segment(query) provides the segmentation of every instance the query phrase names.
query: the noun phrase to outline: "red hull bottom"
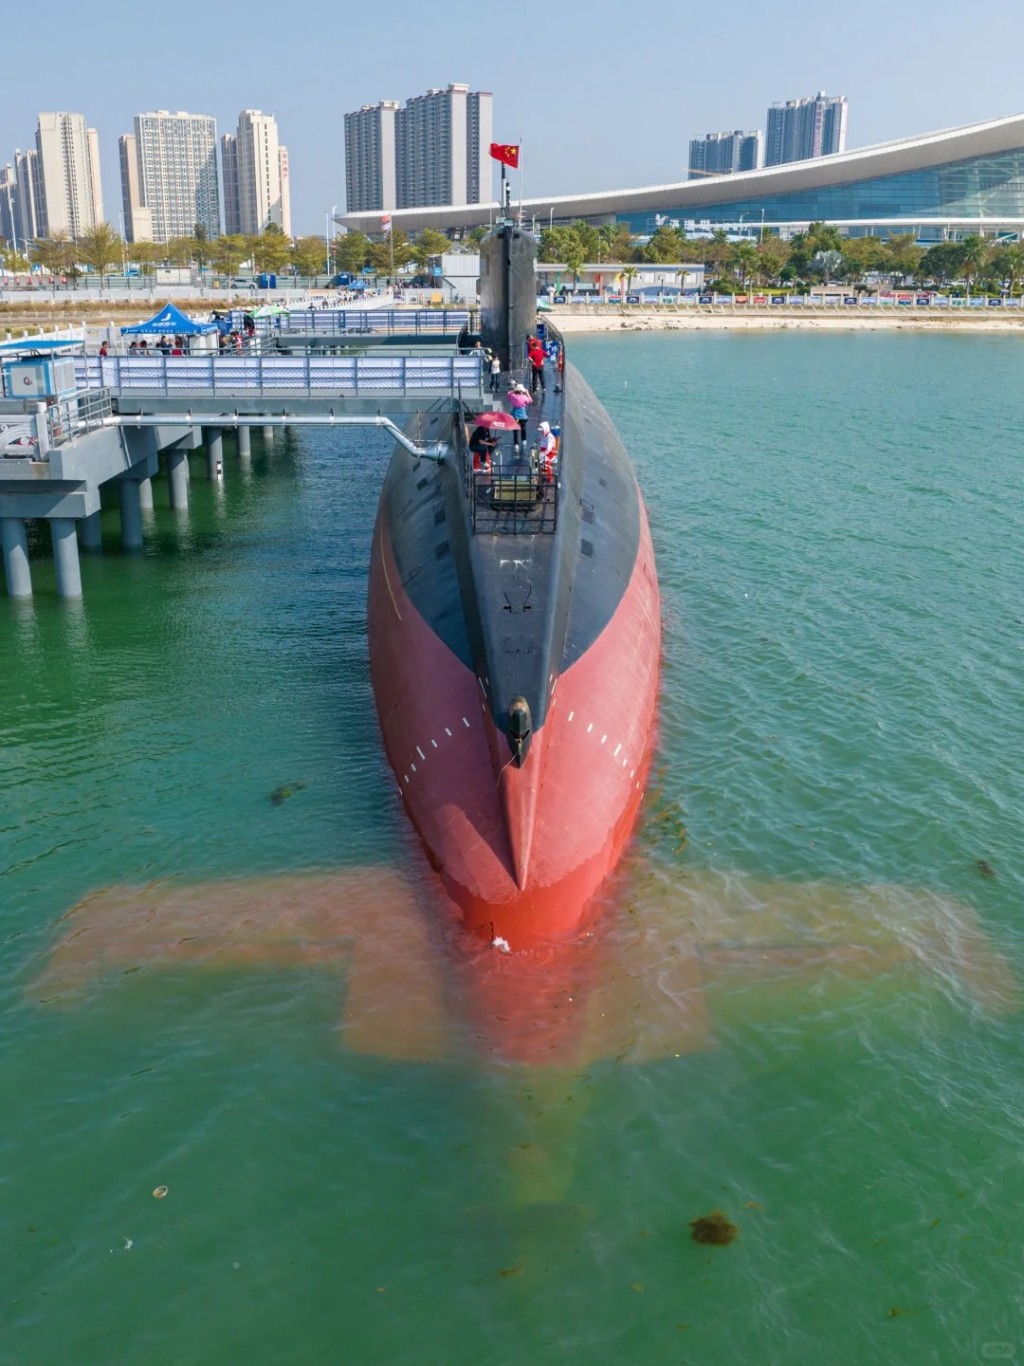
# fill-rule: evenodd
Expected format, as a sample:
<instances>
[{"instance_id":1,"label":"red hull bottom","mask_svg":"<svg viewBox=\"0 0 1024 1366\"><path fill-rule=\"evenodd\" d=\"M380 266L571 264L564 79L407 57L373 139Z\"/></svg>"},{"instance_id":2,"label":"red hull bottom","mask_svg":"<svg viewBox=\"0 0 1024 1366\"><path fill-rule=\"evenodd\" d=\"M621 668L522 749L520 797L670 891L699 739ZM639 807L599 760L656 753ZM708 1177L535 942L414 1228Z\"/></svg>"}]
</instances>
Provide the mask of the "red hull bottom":
<instances>
[{"instance_id":1,"label":"red hull bottom","mask_svg":"<svg viewBox=\"0 0 1024 1366\"><path fill-rule=\"evenodd\" d=\"M386 750L412 821L467 928L514 951L569 937L581 929L587 904L619 861L632 830L645 785L654 728L660 658L660 605L649 531L641 510L641 539L633 574L607 627L581 658L555 680L544 726L534 735L523 767L512 766L507 738L495 728L478 680L432 631L402 589L383 518L377 521L370 572L369 627L373 683Z\"/></svg>"}]
</instances>

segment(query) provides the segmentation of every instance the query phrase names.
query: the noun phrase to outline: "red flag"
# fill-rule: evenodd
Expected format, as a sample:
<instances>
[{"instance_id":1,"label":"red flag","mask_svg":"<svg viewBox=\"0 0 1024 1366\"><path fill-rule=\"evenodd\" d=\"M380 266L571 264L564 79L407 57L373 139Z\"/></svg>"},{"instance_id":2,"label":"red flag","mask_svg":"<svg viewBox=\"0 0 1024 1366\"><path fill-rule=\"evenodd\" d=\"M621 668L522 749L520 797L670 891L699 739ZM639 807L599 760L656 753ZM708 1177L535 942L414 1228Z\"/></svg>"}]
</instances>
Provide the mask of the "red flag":
<instances>
[{"instance_id":1,"label":"red flag","mask_svg":"<svg viewBox=\"0 0 1024 1366\"><path fill-rule=\"evenodd\" d=\"M512 168L518 168L520 145L491 143L490 148L491 157Z\"/></svg>"}]
</instances>

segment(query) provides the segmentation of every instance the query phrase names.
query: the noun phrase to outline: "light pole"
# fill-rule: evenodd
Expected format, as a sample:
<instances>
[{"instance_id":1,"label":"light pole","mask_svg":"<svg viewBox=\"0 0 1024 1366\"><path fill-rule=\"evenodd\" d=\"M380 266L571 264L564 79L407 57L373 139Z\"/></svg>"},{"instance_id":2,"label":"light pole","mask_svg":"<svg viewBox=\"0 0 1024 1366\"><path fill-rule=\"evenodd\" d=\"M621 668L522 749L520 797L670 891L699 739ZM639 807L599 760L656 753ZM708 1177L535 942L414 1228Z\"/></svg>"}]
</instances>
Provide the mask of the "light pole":
<instances>
[{"instance_id":1,"label":"light pole","mask_svg":"<svg viewBox=\"0 0 1024 1366\"><path fill-rule=\"evenodd\" d=\"M338 205L333 205L326 213L326 231L325 236L326 242L327 268L328 284L332 274L331 247L332 246L331 227L335 213Z\"/></svg>"}]
</instances>

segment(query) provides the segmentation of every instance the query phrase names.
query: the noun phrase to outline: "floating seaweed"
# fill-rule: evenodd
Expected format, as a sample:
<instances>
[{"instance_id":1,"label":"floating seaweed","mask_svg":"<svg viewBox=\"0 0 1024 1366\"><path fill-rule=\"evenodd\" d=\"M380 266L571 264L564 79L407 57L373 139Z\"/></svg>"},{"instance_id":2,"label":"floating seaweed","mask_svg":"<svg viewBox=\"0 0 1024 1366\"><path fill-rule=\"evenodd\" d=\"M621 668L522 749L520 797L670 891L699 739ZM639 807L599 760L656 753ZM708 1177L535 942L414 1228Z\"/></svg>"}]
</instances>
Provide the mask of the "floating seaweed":
<instances>
[{"instance_id":1,"label":"floating seaweed","mask_svg":"<svg viewBox=\"0 0 1024 1366\"><path fill-rule=\"evenodd\" d=\"M283 784L274 789L270 794L269 799L271 803L277 807L297 792L303 790L306 786L305 782L298 781L293 783Z\"/></svg>"},{"instance_id":2,"label":"floating seaweed","mask_svg":"<svg viewBox=\"0 0 1024 1366\"><path fill-rule=\"evenodd\" d=\"M691 1236L697 1244L723 1246L735 1240L739 1235L739 1229L720 1210L714 1210L710 1214L693 1219L690 1223Z\"/></svg>"},{"instance_id":3,"label":"floating seaweed","mask_svg":"<svg viewBox=\"0 0 1024 1366\"><path fill-rule=\"evenodd\" d=\"M987 860L983 859L978 859L975 865L978 871L983 877L990 878L997 878L997 872Z\"/></svg>"}]
</instances>

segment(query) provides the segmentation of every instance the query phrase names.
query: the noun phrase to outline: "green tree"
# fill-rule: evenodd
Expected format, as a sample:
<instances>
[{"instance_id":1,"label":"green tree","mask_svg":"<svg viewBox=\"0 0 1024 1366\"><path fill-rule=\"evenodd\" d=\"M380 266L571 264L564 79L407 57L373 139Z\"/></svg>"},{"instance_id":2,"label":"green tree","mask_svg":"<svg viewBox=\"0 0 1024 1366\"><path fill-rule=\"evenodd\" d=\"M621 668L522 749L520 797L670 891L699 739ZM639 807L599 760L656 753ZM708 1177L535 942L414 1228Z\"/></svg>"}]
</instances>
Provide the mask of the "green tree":
<instances>
[{"instance_id":1,"label":"green tree","mask_svg":"<svg viewBox=\"0 0 1024 1366\"><path fill-rule=\"evenodd\" d=\"M967 282L968 293L973 283L984 270L989 256L989 245L980 235L972 234L964 237L961 243L962 255L962 270Z\"/></svg>"},{"instance_id":2,"label":"green tree","mask_svg":"<svg viewBox=\"0 0 1024 1366\"><path fill-rule=\"evenodd\" d=\"M151 275L154 271L155 267L166 259L166 249L164 245L145 240L131 244L130 251L130 258L144 276Z\"/></svg>"},{"instance_id":3,"label":"green tree","mask_svg":"<svg viewBox=\"0 0 1024 1366\"><path fill-rule=\"evenodd\" d=\"M80 235L77 241L78 253L79 258L100 276L101 289L105 281L105 277L112 266L122 264L124 245L119 235L106 223L98 223L91 229Z\"/></svg>"},{"instance_id":4,"label":"green tree","mask_svg":"<svg viewBox=\"0 0 1024 1366\"><path fill-rule=\"evenodd\" d=\"M713 234L712 238L704 242L703 258L711 273L717 276L723 272L732 255L733 245L729 243L725 229L718 229Z\"/></svg>"},{"instance_id":5,"label":"green tree","mask_svg":"<svg viewBox=\"0 0 1024 1366\"><path fill-rule=\"evenodd\" d=\"M204 269L205 265L209 261L211 253L211 246L207 229L202 223L195 223L193 232L192 260L196 263L200 270Z\"/></svg>"},{"instance_id":6,"label":"green tree","mask_svg":"<svg viewBox=\"0 0 1024 1366\"><path fill-rule=\"evenodd\" d=\"M645 260L652 262L676 262L680 259L681 237L679 230L667 224L662 224L657 227L644 248L643 255Z\"/></svg>"},{"instance_id":7,"label":"green tree","mask_svg":"<svg viewBox=\"0 0 1024 1366\"><path fill-rule=\"evenodd\" d=\"M164 245L164 258L170 266L182 268L191 265L194 255L196 243L194 238L185 236L180 236L169 239Z\"/></svg>"},{"instance_id":8,"label":"green tree","mask_svg":"<svg viewBox=\"0 0 1024 1366\"><path fill-rule=\"evenodd\" d=\"M572 223L572 230L576 235L584 254L583 261L598 262L601 258L601 251L602 243L598 229L594 226L581 220Z\"/></svg>"},{"instance_id":9,"label":"green tree","mask_svg":"<svg viewBox=\"0 0 1024 1366\"><path fill-rule=\"evenodd\" d=\"M339 236L334 244L335 263L340 270L352 273L359 273L369 262L370 241L366 235L357 231L350 231Z\"/></svg>"},{"instance_id":10,"label":"green tree","mask_svg":"<svg viewBox=\"0 0 1024 1366\"><path fill-rule=\"evenodd\" d=\"M751 278L757 275L760 265L760 258L756 242L748 237L733 245L731 265L746 288Z\"/></svg>"},{"instance_id":11,"label":"green tree","mask_svg":"<svg viewBox=\"0 0 1024 1366\"><path fill-rule=\"evenodd\" d=\"M369 262L378 274L391 278L393 273L396 274L413 260L413 252L408 237L404 230L393 227L390 233L382 234L379 240L372 241L369 246Z\"/></svg>"},{"instance_id":12,"label":"green tree","mask_svg":"<svg viewBox=\"0 0 1024 1366\"><path fill-rule=\"evenodd\" d=\"M943 284L963 276L963 250L962 243L947 241L938 243L926 250L923 254L918 267L918 273L921 279L931 279Z\"/></svg>"},{"instance_id":13,"label":"green tree","mask_svg":"<svg viewBox=\"0 0 1024 1366\"><path fill-rule=\"evenodd\" d=\"M782 272L787 266L790 256L790 244L777 236L766 232L758 244L757 251L759 262L759 274L762 279L769 282L778 282Z\"/></svg>"},{"instance_id":14,"label":"green tree","mask_svg":"<svg viewBox=\"0 0 1024 1366\"><path fill-rule=\"evenodd\" d=\"M464 240L472 246L477 248L490 229L482 225L480 225L473 228L465 235Z\"/></svg>"},{"instance_id":15,"label":"green tree","mask_svg":"<svg viewBox=\"0 0 1024 1366\"><path fill-rule=\"evenodd\" d=\"M289 262L291 251L291 244L279 229L275 232L267 231L252 240L252 257L254 266L257 271L275 273L281 272Z\"/></svg>"},{"instance_id":16,"label":"green tree","mask_svg":"<svg viewBox=\"0 0 1024 1366\"><path fill-rule=\"evenodd\" d=\"M993 253L992 265L1000 280L1007 280L1011 296L1017 292L1017 286L1024 274L1024 245L1019 242L1000 247Z\"/></svg>"},{"instance_id":17,"label":"green tree","mask_svg":"<svg viewBox=\"0 0 1024 1366\"><path fill-rule=\"evenodd\" d=\"M631 261L633 258L634 246L630 229L627 223L618 222L602 225L598 230L602 246L601 260L618 263Z\"/></svg>"},{"instance_id":18,"label":"green tree","mask_svg":"<svg viewBox=\"0 0 1024 1366\"><path fill-rule=\"evenodd\" d=\"M413 259L421 270L425 270L431 258L450 251L452 244L446 235L435 230L425 229L413 242L411 247Z\"/></svg>"},{"instance_id":19,"label":"green tree","mask_svg":"<svg viewBox=\"0 0 1024 1366\"><path fill-rule=\"evenodd\" d=\"M52 275L65 275L72 279L78 278L77 247L66 230L60 229L53 232L49 238L36 238L30 250L31 259Z\"/></svg>"},{"instance_id":20,"label":"green tree","mask_svg":"<svg viewBox=\"0 0 1024 1366\"><path fill-rule=\"evenodd\" d=\"M888 258L884 243L875 236L844 239L842 250L843 260L843 275L850 281L859 282L868 273L885 271L888 263Z\"/></svg>"},{"instance_id":21,"label":"green tree","mask_svg":"<svg viewBox=\"0 0 1024 1366\"><path fill-rule=\"evenodd\" d=\"M915 276L924 253L923 249L918 246L914 233L891 235L886 244L886 250L888 258L888 268L892 275L902 281Z\"/></svg>"},{"instance_id":22,"label":"green tree","mask_svg":"<svg viewBox=\"0 0 1024 1366\"><path fill-rule=\"evenodd\" d=\"M235 274L250 252L249 243L240 235L220 235L211 245L211 263L218 273L230 276Z\"/></svg>"},{"instance_id":23,"label":"green tree","mask_svg":"<svg viewBox=\"0 0 1024 1366\"><path fill-rule=\"evenodd\" d=\"M291 260L299 275L304 276L308 279L318 274L326 268L326 245L324 237L316 235L298 238L291 250Z\"/></svg>"},{"instance_id":24,"label":"green tree","mask_svg":"<svg viewBox=\"0 0 1024 1366\"><path fill-rule=\"evenodd\" d=\"M567 264L569 255L577 251L583 252L580 258L582 263L587 258L574 227L560 226L542 230L538 253L538 259L542 262Z\"/></svg>"}]
</instances>

